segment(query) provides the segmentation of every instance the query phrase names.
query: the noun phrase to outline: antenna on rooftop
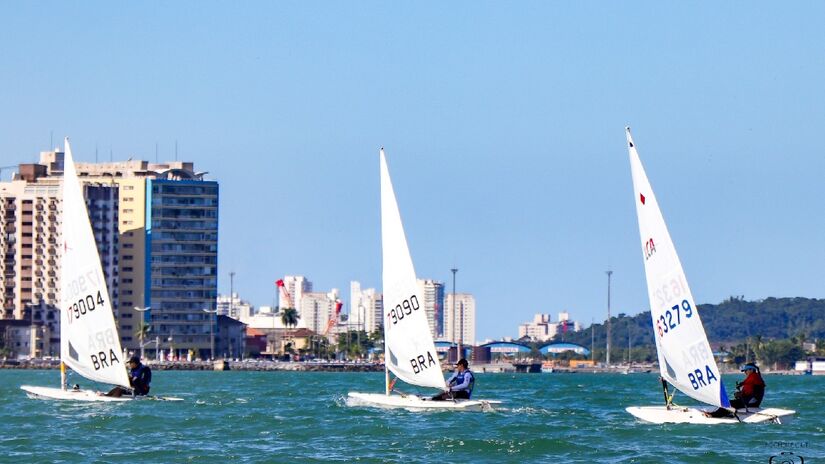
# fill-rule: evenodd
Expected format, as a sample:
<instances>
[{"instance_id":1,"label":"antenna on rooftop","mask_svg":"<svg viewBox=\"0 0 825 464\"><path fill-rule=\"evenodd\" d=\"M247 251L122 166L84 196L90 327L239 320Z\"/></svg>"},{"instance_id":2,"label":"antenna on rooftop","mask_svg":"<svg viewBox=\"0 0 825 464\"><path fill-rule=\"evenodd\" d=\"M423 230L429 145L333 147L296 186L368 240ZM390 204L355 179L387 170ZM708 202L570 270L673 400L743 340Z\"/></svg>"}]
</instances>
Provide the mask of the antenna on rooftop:
<instances>
[{"instance_id":1,"label":"antenna on rooftop","mask_svg":"<svg viewBox=\"0 0 825 464\"><path fill-rule=\"evenodd\" d=\"M175 161L178 161L178 142L176 138L175 143Z\"/></svg>"},{"instance_id":2,"label":"antenna on rooftop","mask_svg":"<svg viewBox=\"0 0 825 464\"><path fill-rule=\"evenodd\" d=\"M159 163L158 154L159 149L158 146L158 142L156 142L155 151L156 159L156 163Z\"/></svg>"},{"instance_id":3,"label":"antenna on rooftop","mask_svg":"<svg viewBox=\"0 0 825 464\"><path fill-rule=\"evenodd\" d=\"M95 148L95 163L98 163L98 145L96 141Z\"/></svg>"}]
</instances>

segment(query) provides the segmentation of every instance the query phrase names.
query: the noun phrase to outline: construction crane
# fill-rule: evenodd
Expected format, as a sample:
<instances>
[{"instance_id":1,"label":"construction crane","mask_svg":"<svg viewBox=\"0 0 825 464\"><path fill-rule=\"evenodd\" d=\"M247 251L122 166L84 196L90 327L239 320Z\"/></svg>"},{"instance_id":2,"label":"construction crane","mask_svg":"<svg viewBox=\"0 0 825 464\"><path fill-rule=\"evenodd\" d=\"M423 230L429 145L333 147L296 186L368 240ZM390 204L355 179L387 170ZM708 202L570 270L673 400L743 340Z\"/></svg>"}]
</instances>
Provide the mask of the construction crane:
<instances>
[{"instance_id":1,"label":"construction crane","mask_svg":"<svg viewBox=\"0 0 825 464\"><path fill-rule=\"evenodd\" d=\"M281 300L285 300L287 303L287 307L294 308L291 296L288 291L283 280L284 279L280 279L275 282L279 290L279 295Z\"/></svg>"},{"instance_id":2,"label":"construction crane","mask_svg":"<svg viewBox=\"0 0 825 464\"><path fill-rule=\"evenodd\" d=\"M328 322L323 336L327 336L330 331L337 323L340 312L343 304L341 300L339 299L335 301L335 309L332 316Z\"/></svg>"}]
</instances>

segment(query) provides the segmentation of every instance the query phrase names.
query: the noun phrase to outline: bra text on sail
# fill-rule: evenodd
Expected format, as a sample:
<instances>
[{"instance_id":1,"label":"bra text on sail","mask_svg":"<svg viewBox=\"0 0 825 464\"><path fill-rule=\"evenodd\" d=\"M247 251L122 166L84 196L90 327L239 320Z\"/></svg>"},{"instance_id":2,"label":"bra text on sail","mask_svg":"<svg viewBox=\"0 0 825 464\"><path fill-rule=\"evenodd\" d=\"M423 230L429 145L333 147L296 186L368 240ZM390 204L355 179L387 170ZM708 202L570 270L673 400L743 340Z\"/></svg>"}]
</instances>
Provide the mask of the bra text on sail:
<instances>
[{"instance_id":1,"label":"bra text on sail","mask_svg":"<svg viewBox=\"0 0 825 464\"><path fill-rule=\"evenodd\" d=\"M121 364L119 359L113 349L109 349L108 358L105 351L100 351L96 354L91 354L90 357L93 365L96 371L114 364Z\"/></svg>"},{"instance_id":2,"label":"bra text on sail","mask_svg":"<svg viewBox=\"0 0 825 464\"><path fill-rule=\"evenodd\" d=\"M440 365L435 360L431 353L429 351L425 354L428 356L418 355L417 357L410 360L412 368L414 373L417 374L425 369L435 366Z\"/></svg>"}]
</instances>

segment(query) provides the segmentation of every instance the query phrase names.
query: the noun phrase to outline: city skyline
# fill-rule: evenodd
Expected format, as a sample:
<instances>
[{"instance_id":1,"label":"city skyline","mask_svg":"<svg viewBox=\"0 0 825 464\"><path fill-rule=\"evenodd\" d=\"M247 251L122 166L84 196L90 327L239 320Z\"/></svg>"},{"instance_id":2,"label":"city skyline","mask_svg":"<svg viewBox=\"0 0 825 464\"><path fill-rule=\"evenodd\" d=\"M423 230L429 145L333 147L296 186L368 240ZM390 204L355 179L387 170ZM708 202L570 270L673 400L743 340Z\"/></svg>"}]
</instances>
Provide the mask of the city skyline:
<instances>
[{"instance_id":1,"label":"city skyline","mask_svg":"<svg viewBox=\"0 0 825 464\"><path fill-rule=\"evenodd\" d=\"M452 292L450 268L458 268L456 293L471 292L477 300L477 339L499 338L502 311L517 325L537 314L568 310L580 321L603 320L606 314L606 269L612 269L612 312L636 314L648 308L623 127L630 125L698 303L717 303L734 294L751 299L788 296L822 297L825 219L816 214L824 197L825 141L819 136L825 92L819 82L825 71L820 25L825 5L810 2L793 9L769 3L716 5L711 10L674 2L664 9L644 4L532 4L521 9L495 6L361 4L203 6L185 2L159 6L134 4L116 8L95 2L77 5L0 4L1 17L10 18L0 30L6 66L0 74L4 111L0 118L0 168L31 161L69 135L78 161L191 159L221 185L218 290L229 293L229 271L235 272L235 290L259 306L272 300L276 275L311 275L317 287L346 289L351 279L381 291L377 149L385 146L416 273L446 283L445 292ZM66 40L55 40L56 32L31 34L45 24L62 25Z\"/></svg>"}]
</instances>

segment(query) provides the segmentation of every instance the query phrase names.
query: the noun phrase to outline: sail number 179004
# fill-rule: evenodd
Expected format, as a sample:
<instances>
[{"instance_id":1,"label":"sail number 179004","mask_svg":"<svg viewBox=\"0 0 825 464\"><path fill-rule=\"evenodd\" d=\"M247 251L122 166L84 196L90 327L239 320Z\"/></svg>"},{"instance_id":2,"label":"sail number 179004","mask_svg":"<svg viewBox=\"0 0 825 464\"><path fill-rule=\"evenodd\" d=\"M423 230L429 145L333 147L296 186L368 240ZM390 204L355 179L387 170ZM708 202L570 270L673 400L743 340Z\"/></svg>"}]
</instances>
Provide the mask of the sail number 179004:
<instances>
[{"instance_id":1,"label":"sail number 179004","mask_svg":"<svg viewBox=\"0 0 825 464\"><path fill-rule=\"evenodd\" d=\"M96 296L89 294L72 303L67 309L69 316L69 322L75 319L78 319L82 316L90 312L95 310L98 306L102 306L105 302L101 291L98 291Z\"/></svg>"}]
</instances>

